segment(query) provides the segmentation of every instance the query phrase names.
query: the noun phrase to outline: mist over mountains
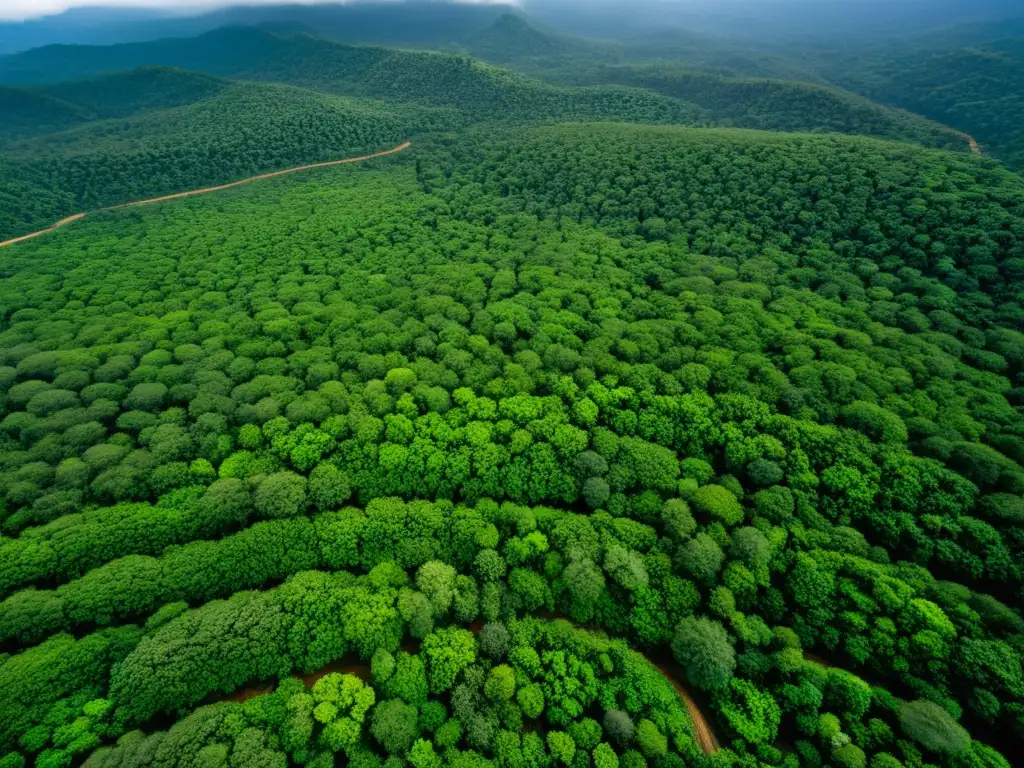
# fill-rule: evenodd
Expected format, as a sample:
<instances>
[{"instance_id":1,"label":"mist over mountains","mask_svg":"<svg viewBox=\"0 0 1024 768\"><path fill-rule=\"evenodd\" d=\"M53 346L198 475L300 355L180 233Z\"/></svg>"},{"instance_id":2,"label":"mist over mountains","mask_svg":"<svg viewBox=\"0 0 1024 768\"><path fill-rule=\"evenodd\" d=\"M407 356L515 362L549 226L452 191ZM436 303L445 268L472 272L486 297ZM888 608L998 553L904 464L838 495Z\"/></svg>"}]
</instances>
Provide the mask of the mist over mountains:
<instances>
[{"instance_id":1,"label":"mist over mountains","mask_svg":"<svg viewBox=\"0 0 1024 768\"><path fill-rule=\"evenodd\" d=\"M229 4L213 10L193 11L177 6L106 7L102 5L74 7L58 14L18 21L0 22L0 54L56 43L107 44L194 35L225 25L268 25L279 29L308 30L344 41L396 44L456 43L508 11L520 11L538 22L568 33L609 39L642 38L656 32L684 32L767 41L806 36L890 36L935 29L966 22L990 22L1021 15L1019 4L1011 0L913 0L848 2L844 0L767 0L723 0L713 3L702 0L649 0L627 4L616 1L536 0L457 3L446 0L416 0L412 2L362 0L345 4Z\"/></svg>"}]
</instances>

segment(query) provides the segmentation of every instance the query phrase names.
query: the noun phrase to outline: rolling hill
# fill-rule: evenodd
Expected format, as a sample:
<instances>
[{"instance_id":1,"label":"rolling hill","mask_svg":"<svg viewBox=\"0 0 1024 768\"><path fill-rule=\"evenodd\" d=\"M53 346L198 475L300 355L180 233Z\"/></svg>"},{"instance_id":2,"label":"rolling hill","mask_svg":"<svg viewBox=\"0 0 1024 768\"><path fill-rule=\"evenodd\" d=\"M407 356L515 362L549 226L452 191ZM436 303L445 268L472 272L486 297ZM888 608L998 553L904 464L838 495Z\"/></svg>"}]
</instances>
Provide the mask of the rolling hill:
<instances>
[{"instance_id":1,"label":"rolling hill","mask_svg":"<svg viewBox=\"0 0 1024 768\"><path fill-rule=\"evenodd\" d=\"M0 111L5 116L0 125L0 141L8 139L61 130L94 119L95 115L85 108L42 93L16 88L0 87Z\"/></svg>"},{"instance_id":2,"label":"rolling hill","mask_svg":"<svg viewBox=\"0 0 1024 768\"><path fill-rule=\"evenodd\" d=\"M89 111L99 118L125 117L139 112L183 106L214 97L231 84L227 81L198 73L164 67L142 67L137 69L87 80L77 80L31 89L37 93L64 100Z\"/></svg>"},{"instance_id":3,"label":"rolling hill","mask_svg":"<svg viewBox=\"0 0 1024 768\"><path fill-rule=\"evenodd\" d=\"M0 233L9 237L33 231L74 212L231 181L264 172L390 148L410 134L427 129L451 129L459 118L442 110L384 105L380 102L339 97L283 85L232 82L184 72L153 68L53 89L71 97L80 97L100 112L128 117L96 118L68 130L9 141L0 148L7 175L0 188L7 203L0 215ZM177 108L166 105L187 101ZM176 87L158 89L168 82Z\"/></svg>"},{"instance_id":4,"label":"rolling hill","mask_svg":"<svg viewBox=\"0 0 1024 768\"><path fill-rule=\"evenodd\" d=\"M104 212L46 237L0 251L0 643L0 744L8 763L116 768L190 764L330 767L338 754L364 768L407 760L415 768L537 768L593 762L594 768L908 766L1005 768L1021 736L1020 601L1024 438L1016 388L1024 362L1018 291L1024 182L992 160L859 137L630 125L505 126L424 137L396 160L133 210ZM688 693L723 747L697 741L695 721L666 675Z\"/></svg>"},{"instance_id":5,"label":"rolling hill","mask_svg":"<svg viewBox=\"0 0 1024 768\"><path fill-rule=\"evenodd\" d=\"M833 82L877 101L915 111L973 135L989 150L1018 170L1024 169L1024 41L1024 19L991 25L972 25L923 36L910 37L894 43L841 48L837 51L817 52L813 59L819 71Z\"/></svg>"},{"instance_id":6,"label":"rolling hill","mask_svg":"<svg viewBox=\"0 0 1024 768\"><path fill-rule=\"evenodd\" d=\"M701 122L779 130L836 131L910 140L929 145L966 149L964 142L932 123L902 111L884 108L835 88L771 80L751 80L704 74L674 66L608 66L591 61L565 73L558 63L574 55L576 42L544 35L516 17L505 14L482 43L498 59L515 50L521 37L543 53L545 81L450 54L342 45L307 35L283 36L252 28L224 28L190 40L167 40L102 48L57 46L0 59L0 82L36 81L62 77L70 71L106 71L146 65L185 66L216 75L253 80L285 82L341 95L455 108L472 120L611 119L638 122Z\"/></svg>"}]
</instances>

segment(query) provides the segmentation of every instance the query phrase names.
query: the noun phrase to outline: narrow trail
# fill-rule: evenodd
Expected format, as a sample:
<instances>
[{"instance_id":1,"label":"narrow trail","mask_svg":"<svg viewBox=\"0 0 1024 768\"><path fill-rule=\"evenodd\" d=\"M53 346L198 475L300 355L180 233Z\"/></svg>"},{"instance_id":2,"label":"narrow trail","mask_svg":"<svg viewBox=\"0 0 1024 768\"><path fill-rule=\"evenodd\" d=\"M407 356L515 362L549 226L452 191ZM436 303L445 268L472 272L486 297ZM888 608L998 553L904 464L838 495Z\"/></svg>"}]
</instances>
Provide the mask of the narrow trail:
<instances>
[{"instance_id":1,"label":"narrow trail","mask_svg":"<svg viewBox=\"0 0 1024 768\"><path fill-rule=\"evenodd\" d=\"M830 668L834 666L831 662L818 655L805 651L803 655L805 660L819 665L826 668Z\"/></svg>"},{"instance_id":2,"label":"narrow trail","mask_svg":"<svg viewBox=\"0 0 1024 768\"><path fill-rule=\"evenodd\" d=\"M699 747L706 755L713 755L721 748L719 740L709 720L705 715L703 710L691 694L679 681L683 670L674 662L663 661L654 665L673 686L684 703L694 727L694 735Z\"/></svg>"},{"instance_id":3,"label":"narrow trail","mask_svg":"<svg viewBox=\"0 0 1024 768\"><path fill-rule=\"evenodd\" d=\"M952 128L947 128L950 132L958 137L967 141L972 152L980 156L984 154L981 149L979 144L975 138L969 134Z\"/></svg>"},{"instance_id":4,"label":"narrow trail","mask_svg":"<svg viewBox=\"0 0 1024 768\"><path fill-rule=\"evenodd\" d=\"M112 211L124 208L134 207L211 193L243 185L256 181L308 170L364 161L400 152L411 146L411 142L407 141L391 149L362 156L300 166L253 176L237 181L221 185L191 190L153 198L124 203L99 209L99 211ZM0 242L0 248L26 241L49 233L85 217L88 212L81 212L65 218L42 230Z\"/></svg>"},{"instance_id":5,"label":"narrow trail","mask_svg":"<svg viewBox=\"0 0 1024 768\"><path fill-rule=\"evenodd\" d=\"M39 231L21 236L1 242L0 247L3 247L15 244L35 238L53 231L72 222L83 218L86 214L83 212L64 218L47 228Z\"/></svg>"}]
</instances>

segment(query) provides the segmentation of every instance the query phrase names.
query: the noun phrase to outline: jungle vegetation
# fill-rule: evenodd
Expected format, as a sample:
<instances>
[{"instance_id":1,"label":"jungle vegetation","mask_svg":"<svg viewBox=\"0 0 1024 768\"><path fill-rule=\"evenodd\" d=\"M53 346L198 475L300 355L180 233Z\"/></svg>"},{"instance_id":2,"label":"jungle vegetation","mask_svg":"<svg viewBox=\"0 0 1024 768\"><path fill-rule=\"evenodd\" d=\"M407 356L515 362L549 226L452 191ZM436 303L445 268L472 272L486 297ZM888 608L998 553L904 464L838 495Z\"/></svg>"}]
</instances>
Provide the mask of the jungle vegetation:
<instances>
[{"instance_id":1,"label":"jungle vegetation","mask_svg":"<svg viewBox=\"0 0 1024 768\"><path fill-rule=\"evenodd\" d=\"M76 47L45 48L0 60L12 120L3 126L0 237L30 231L77 210L95 210L82 221L0 251L0 768L903 768L1011 768L1024 738L1024 180L993 157L974 156L948 129L829 86L687 71L676 62L602 61L603 48L544 38L500 16L476 44L500 59L503 41L523 40L540 78L454 54L352 46L305 36L229 28L195 39L91 49L92 72ZM412 137L406 152L157 205L101 211L114 203L391 147Z\"/></svg>"}]
</instances>

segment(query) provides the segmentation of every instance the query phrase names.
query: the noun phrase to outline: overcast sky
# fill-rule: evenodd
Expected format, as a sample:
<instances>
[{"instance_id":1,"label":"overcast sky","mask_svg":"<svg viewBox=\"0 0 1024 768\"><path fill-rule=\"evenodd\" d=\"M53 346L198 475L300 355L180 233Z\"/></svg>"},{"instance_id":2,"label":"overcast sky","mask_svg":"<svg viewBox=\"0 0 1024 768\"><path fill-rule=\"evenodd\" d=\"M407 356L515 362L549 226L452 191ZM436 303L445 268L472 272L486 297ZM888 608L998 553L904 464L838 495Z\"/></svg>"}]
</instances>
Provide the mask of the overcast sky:
<instances>
[{"instance_id":1,"label":"overcast sky","mask_svg":"<svg viewBox=\"0 0 1024 768\"><path fill-rule=\"evenodd\" d=\"M35 18L64 11L72 7L90 6L152 8L158 7L187 13L192 11L210 9L221 6L269 4L276 5L298 3L312 4L319 2L339 2L339 0L0 0L0 20L15 20ZM463 2L510 2L510 0L459 0Z\"/></svg>"}]
</instances>

